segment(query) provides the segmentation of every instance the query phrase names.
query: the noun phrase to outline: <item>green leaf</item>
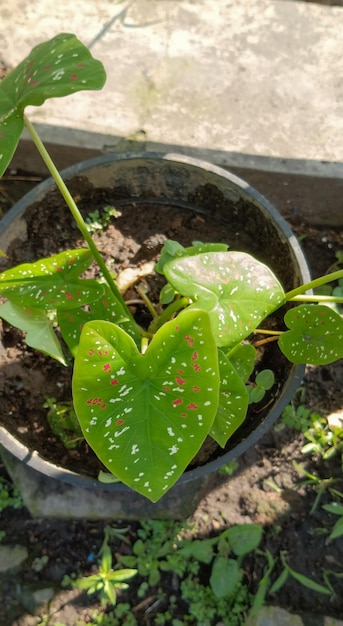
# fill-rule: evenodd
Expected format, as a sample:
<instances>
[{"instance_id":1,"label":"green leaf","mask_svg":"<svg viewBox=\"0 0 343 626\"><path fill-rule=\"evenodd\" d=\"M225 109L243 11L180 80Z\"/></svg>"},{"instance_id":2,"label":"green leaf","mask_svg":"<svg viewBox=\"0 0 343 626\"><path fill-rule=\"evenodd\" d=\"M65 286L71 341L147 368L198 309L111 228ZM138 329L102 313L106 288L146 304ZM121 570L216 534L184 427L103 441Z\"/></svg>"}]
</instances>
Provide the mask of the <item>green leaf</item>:
<instances>
[{"instance_id":1,"label":"green leaf","mask_svg":"<svg viewBox=\"0 0 343 626\"><path fill-rule=\"evenodd\" d=\"M343 505L342 505L337 502L333 502L322 506L322 508L326 511L334 514L343 516Z\"/></svg>"},{"instance_id":2,"label":"green leaf","mask_svg":"<svg viewBox=\"0 0 343 626\"><path fill-rule=\"evenodd\" d=\"M223 534L229 541L233 553L237 556L242 556L251 552L257 548L261 540L263 532L262 526L255 524L241 524L228 528Z\"/></svg>"},{"instance_id":3,"label":"green leaf","mask_svg":"<svg viewBox=\"0 0 343 626\"><path fill-rule=\"evenodd\" d=\"M115 298L107 285L108 284L102 283L103 295L97 300L89 304L86 311L83 307L62 310L58 310L57 318L61 331L63 337L66 342L71 353L75 356L78 348L82 329L85 323L94 320L100 320L109 321L115 323L125 330L134 340L138 346L141 338L137 327L130 313L123 303Z\"/></svg>"},{"instance_id":4,"label":"green leaf","mask_svg":"<svg viewBox=\"0 0 343 626\"><path fill-rule=\"evenodd\" d=\"M222 598L233 594L237 585L240 581L241 575L240 569L236 560L227 558L227 557L218 555L214 561L210 578L210 585L214 594L218 598Z\"/></svg>"},{"instance_id":5,"label":"green leaf","mask_svg":"<svg viewBox=\"0 0 343 626\"><path fill-rule=\"evenodd\" d=\"M200 540L193 540L188 543L179 549L178 553L186 557L187 558L191 557L201 562L208 564L212 561L213 555L213 549L212 544L213 544L212 540L208 539L202 539Z\"/></svg>"},{"instance_id":6,"label":"green leaf","mask_svg":"<svg viewBox=\"0 0 343 626\"><path fill-rule=\"evenodd\" d=\"M135 576L137 573L137 569L121 569L119 570L114 570L110 573L109 580L113 583L119 583L119 582L128 580Z\"/></svg>"},{"instance_id":7,"label":"green leaf","mask_svg":"<svg viewBox=\"0 0 343 626\"><path fill-rule=\"evenodd\" d=\"M326 587L309 578L306 576L295 571L288 566L287 568L290 575L296 580L300 583L307 588L319 593L326 595L331 595L331 591Z\"/></svg>"},{"instance_id":8,"label":"green leaf","mask_svg":"<svg viewBox=\"0 0 343 626\"><path fill-rule=\"evenodd\" d=\"M256 350L251 344L248 343L244 344L239 344L232 349L227 355L230 361L241 378L244 382L248 381L254 369L256 356Z\"/></svg>"},{"instance_id":9,"label":"green leaf","mask_svg":"<svg viewBox=\"0 0 343 626\"><path fill-rule=\"evenodd\" d=\"M273 371L269 369L265 369L258 373L255 380L256 385L260 386L261 387L265 390L269 390L273 385L275 381L275 377Z\"/></svg>"},{"instance_id":10,"label":"green leaf","mask_svg":"<svg viewBox=\"0 0 343 626\"><path fill-rule=\"evenodd\" d=\"M286 568L284 569L283 569L281 573L270 588L269 593L272 594L277 593L283 586L286 582L289 575L289 573Z\"/></svg>"},{"instance_id":11,"label":"green leaf","mask_svg":"<svg viewBox=\"0 0 343 626\"><path fill-rule=\"evenodd\" d=\"M229 360L225 355L223 351L218 349L218 358L220 374L220 385L218 410L216 416L209 434L220 446L224 448L229 438L242 423L246 416L249 397L247 389L244 383Z\"/></svg>"},{"instance_id":12,"label":"green leaf","mask_svg":"<svg viewBox=\"0 0 343 626\"><path fill-rule=\"evenodd\" d=\"M343 536L343 517L339 519L338 519L334 526L332 531L329 536L329 539L336 539L342 536Z\"/></svg>"},{"instance_id":13,"label":"green leaf","mask_svg":"<svg viewBox=\"0 0 343 626\"><path fill-rule=\"evenodd\" d=\"M5 105L7 108L6 99L6 95L3 99L3 95L1 91L1 84L5 78L0 83L0 179L11 161L16 148L23 130L24 124L23 116L15 110L7 113L5 119L2 119L1 110Z\"/></svg>"},{"instance_id":14,"label":"green leaf","mask_svg":"<svg viewBox=\"0 0 343 626\"><path fill-rule=\"evenodd\" d=\"M15 327L26 332L26 342L29 347L36 349L50 356L66 366L67 363L57 336L54 330L52 322L48 318L46 312L40 309L35 309L31 307L20 306L9 301L0 306L0 317Z\"/></svg>"},{"instance_id":15,"label":"green leaf","mask_svg":"<svg viewBox=\"0 0 343 626\"><path fill-rule=\"evenodd\" d=\"M162 247L159 259L155 266L155 270L160 273L164 273L164 268L165 264L176 257L191 256L197 255L198 253L227 251L229 245L220 243L213 243L193 242L192 246L185 248L179 243L173 240L167 240Z\"/></svg>"},{"instance_id":16,"label":"green leaf","mask_svg":"<svg viewBox=\"0 0 343 626\"><path fill-rule=\"evenodd\" d=\"M87 249L78 249L76 250L68 250L51 257L32 263L21 264L0 274L0 292L13 302L22 306L38 308L49 310L60 309L70 309L71 305L81 306L99 299L104 292L104 287L95 280L78 278L81 273L89 267L93 260L92 253Z\"/></svg>"},{"instance_id":17,"label":"green leaf","mask_svg":"<svg viewBox=\"0 0 343 626\"><path fill-rule=\"evenodd\" d=\"M104 483L109 484L116 483L120 482L118 478L113 474L104 472L105 471L100 470L98 474L98 481Z\"/></svg>"},{"instance_id":18,"label":"green leaf","mask_svg":"<svg viewBox=\"0 0 343 626\"><path fill-rule=\"evenodd\" d=\"M165 276L170 283L181 295L189 297L194 300L193 308L201 308L209 313L215 338L218 346L231 347L249 335L263 319L281 303L284 297L284 292L279 282L270 269L246 253L240 252L210 252L176 258L166 263L163 269Z\"/></svg>"},{"instance_id":19,"label":"green leaf","mask_svg":"<svg viewBox=\"0 0 343 626\"><path fill-rule=\"evenodd\" d=\"M110 549L106 542L102 547L101 550L101 560L100 571L102 575L107 575L111 569L112 567L112 554Z\"/></svg>"},{"instance_id":20,"label":"green leaf","mask_svg":"<svg viewBox=\"0 0 343 626\"><path fill-rule=\"evenodd\" d=\"M23 126L23 109L28 105L40 106L48 98L65 96L81 90L96 90L102 88L107 77L102 63L94 59L87 47L78 40L74 34L62 33L43 43L36 46L26 58L0 82L0 178L8 165L17 145Z\"/></svg>"},{"instance_id":21,"label":"green leaf","mask_svg":"<svg viewBox=\"0 0 343 626\"><path fill-rule=\"evenodd\" d=\"M218 406L219 374L217 353L208 315L202 311L187 310L159 329L145 353L141 354L131 338L120 328L108 322L99 321L89 322L84 326L75 362L73 381L73 394L75 407L85 438L106 467L127 485L153 501L157 501L179 478L202 444L212 424Z\"/></svg>"},{"instance_id":22,"label":"green leaf","mask_svg":"<svg viewBox=\"0 0 343 626\"><path fill-rule=\"evenodd\" d=\"M343 318L330 308L322 305L301 305L291 309L285 315L285 323L290 330L281 335L278 342L281 350L290 361L297 364L302 364L323 365L331 363L343 357Z\"/></svg>"}]
</instances>

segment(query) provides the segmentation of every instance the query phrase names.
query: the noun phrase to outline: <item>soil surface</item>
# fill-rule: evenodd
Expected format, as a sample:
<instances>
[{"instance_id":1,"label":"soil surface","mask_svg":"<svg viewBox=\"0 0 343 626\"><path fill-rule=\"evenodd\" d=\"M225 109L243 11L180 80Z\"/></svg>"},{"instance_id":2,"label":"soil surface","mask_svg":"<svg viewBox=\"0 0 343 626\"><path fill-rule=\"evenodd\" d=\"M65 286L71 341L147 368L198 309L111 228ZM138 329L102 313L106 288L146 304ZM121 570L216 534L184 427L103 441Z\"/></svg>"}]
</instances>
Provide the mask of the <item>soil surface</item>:
<instances>
[{"instance_id":1,"label":"soil surface","mask_svg":"<svg viewBox=\"0 0 343 626\"><path fill-rule=\"evenodd\" d=\"M343 539L327 539L336 518L321 507L334 497L328 487L343 493L342 467L339 455L324 461L320 455L305 455L300 451L305 442L303 434L279 422L259 443L240 458L233 476L216 475L214 488L200 503L191 521L195 526L194 536L213 537L234 524L252 522L263 525L264 533L260 547L262 551L268 550L278 560L273 576L273 581L281 571L279 551L285 551L288 564L295 570L322 584L324 569L342 574L343 552ZM25 508L8 507L0 515L1 528L6 533L0 545L27 547L27 557L17 569L0 572L0 626L30 626L62 624L69 626L90 623L95 610L102 612L98 598L77 590L62 590L60 584L65 574L87 575L96 571L96 557L103 541L105 522L47 520L33 519ZM340 618L343 614L343 579L332 574L330 578L334 591L331 598L299 584L291 577L276 594L267 597L268 602L298 613L303 611L317 616L324 615ZM144 600L137 594L143 578L137 577L128 590L120 593L120 602L128 602L139 624L153 625L156 612L166 610L172 590L177 606L173 617L182 620L188 609L180 599L181 578L167 571L158 585L150 585ZM325 417L343 408L343 362L324 367L309 367L304 378L302 403ZM336 260L335 253L343 248L343 232L309 228L305 223L293 222L291 226L301 240L314 276L326 271ZM51 254L76 242L78 235L69 223L57 233L56 227L44 233L37 226L37 216L33 216L30 238L25 254L37 258L36 229ZM255 593L266 568L265 556L255 554L244 561L244 575L251 593ZM133 260L144 248L144 255L153 260L161 245L161 240L149 241L142 226L138 249L133 239L130 253ZM132 546L140 527L138 523L122 521L114 524L109 520L110 525L128 529L126 535ZM33 367L32 352L26 352L28 380L36 377L39 387L38 361ZM12 202L10 188L0 182L1 206L5 212ZM302 469L326 482L304 484L304 477L294 464L295 460ZM173 229L180 230L180 216L175 212L169 215L170 230L166 236L173 238ZM130 554L131 547L117 539L112 545L114 554ZM11 391L18 401L28 393L25 381L20 378L17 389ZM17 333L8 334L8 346L17 349L22 340ZM195 232L203 217L189 216L193 239L197 238ZM65 390L64 369L60 367L59 389ZM210 572L206 565L202 565L201 578L208 581ZM12 249L11 257L16 263L23 250ZM314 508L319 486L323 487L320 500ZM115 238L119 243L116 259L120 257L120 240L116 231ZM0 475L8 479L4 467L0 465ZM50 436L52 448L57 444L56 438ZM60 216L54 215L54 223L60 223ZM113 265L113 272L124 268ZM9 401L6 387L5 402ZM215 234L209 231L210 241ZM142 306L141 316L146 315Z\"/></svg>"}]
</instances>

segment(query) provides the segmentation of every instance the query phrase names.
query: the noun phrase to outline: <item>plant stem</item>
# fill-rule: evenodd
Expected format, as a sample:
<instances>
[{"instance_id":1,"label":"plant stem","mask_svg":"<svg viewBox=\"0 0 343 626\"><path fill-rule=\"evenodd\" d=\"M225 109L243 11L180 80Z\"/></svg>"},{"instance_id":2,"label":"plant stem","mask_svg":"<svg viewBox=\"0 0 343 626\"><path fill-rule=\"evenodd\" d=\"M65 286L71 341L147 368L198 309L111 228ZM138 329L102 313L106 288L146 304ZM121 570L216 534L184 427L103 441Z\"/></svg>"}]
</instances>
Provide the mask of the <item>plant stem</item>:
<instances>
[{"instance_id":1,"label":"plant stem","mask_svg":"<svg viewBox=\"0 0 343 626\"><path fill-rule=\"evenodd\" d=\"M154 306L145 292L140 286L136 286L135 290L143 301L147 307L153 319L157 318L158 316L157 312Z\"/></svg>"},{"instance_id":2,"label":"plant stem","mask_svg":"<svg viewBox=\"0 0 343 626\"><path fill-rule=\"evenodd\" d=\"M24 123L34 143L57 186L61 194L68 206L79 229L84 239L88 245L111 291L116 299L123 303L121 295L115 284L109 271L89 232L81 214L72 196L39 136L37 132L32 124L24 114Z\"/></svg>"},{"instance_id":3,"label":"plant stem","mask_svg":"<svg viewBox=\"0 0 343 626\"><path fill-rule=\"evenodd\" d=\"M257 328L252 332L255 334L260 334L276 336L282 335L284 331L279 331L269 330Z\"/></svg>"},{"instance_id":4,"label":"plant stem","mask_svg":"<svg viewBox=\"0 0 343 626\"><path fill-rule=\"evenodd\" d=\"M285 301L289 301L300 295L305 293L305 292L331 282L336 281L343 278L343 270L341 270L325 275L313 280L290 291L285 294ZM334 301L339 303L339 299L335 298Z\"/></svg>"},{"instance_id":5,"label":"plant stem","mask_svg":"<svg viewBox=\"0 0 343 626\"><path fill-rule=\"evenodd\" d=\"M307 295L303 294L305 295L298 295L291 298L291 301L316 302L319 303L321 302L326 303L334 303L339 304L343 303L343 297L328 296L322 295Z\"/></svg>"},{"instance_id":6,"label":"plant stem","mask_svg":"<svg viewBox=\"0 0 343 626\"><path fill-rule=\"evenodd\" d=\"M186 307L189 303L189 299L186 297L181 297L181 298L174 300L163 312L159 317L153 319L149 327L149 332L154 333L170 319L173 314L182 309Z\"/></svg>"}]
</instances>

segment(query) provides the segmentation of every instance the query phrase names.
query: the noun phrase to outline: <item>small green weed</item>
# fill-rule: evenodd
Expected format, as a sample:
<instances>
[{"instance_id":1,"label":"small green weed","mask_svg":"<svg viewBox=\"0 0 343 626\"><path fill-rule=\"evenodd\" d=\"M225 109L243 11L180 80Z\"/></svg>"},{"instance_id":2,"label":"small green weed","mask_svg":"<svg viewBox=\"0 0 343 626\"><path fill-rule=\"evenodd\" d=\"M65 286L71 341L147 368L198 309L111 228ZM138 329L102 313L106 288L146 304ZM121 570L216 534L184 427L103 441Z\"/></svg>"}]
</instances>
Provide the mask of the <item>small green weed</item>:
<instances>
[{"instance_id":1,"label":"small green weed","mask_svg":"<svg viewBox=\"0 0 343 626\"><path fill-rule=\"evenodd\" d=\"M328 418L306 407L304 403L305 397L305 393L304 388L299 388L294 400L286 407L282 414L282 424L302 432L307 442L302 448L302 453L318 455L325 460L332 458L335 455L343 452L343 430L341 426L333 422Z\"/></svg>"},{"instance_id":2,"label":"small green weed","mask_svg":"<svg viewBox=\"0 0 343 626\"><path fill-rule=\"evenodd\" d=\"M163 598L169 603L168 608L164 613L159 612L155 614L153 624L157 626L168 624L175 626L186 624L207 626L221 619L225 620L225 626L238 626L244 622L243 617L248 614L252 596L244 579L243 563L245 556L257 549L262 536L262 527L254 524L243 524L228 528L218 536L212 538L198 539L191 537L190 528L187 524L154 520L146 520L141 523L142 527L138 531L138 537L133 546L132 555L119 555L119 562L123 565L137 568L139 575L146 579L140 586L139 594L141 598L158 585L164 572L168 572L180 580L181 599L188 607L188 613L183 615L183 622L177 618L171 605L171 598ZM206 575L208 580L205 585Z\"/></svg>"},{"instance_id":3,"label":"small green weed","mask_svg":"<svg viewBox=\"0 0 343 626\"><path fill-rule=\"evenodd\" d=\"M23 501L20 493L10 480L8 480L4 477L0 477L0 512L4 510L9 507L11 507L15 509L19 509L23 507Z\"/></svg>"},{"instance_id":4,"label":"small green weed","mask_svg":"<svg viewBox=\"0 0 343 626\"><path fill-rule=\"evenodd\" d=\"M329 536L329 539L333 540L343 536L343 505L341 502L333 501L331 503L323 505L322 508L326 511L335 515L339 516L332 529ZM343 494L333 489L335 495L339 495L343 499Z\"/></svg>"},{"instance_id":5,"label":"small green weed","mask_svg":"<svg viewBox=\"0 0 343 626\"><path fill-rule=\"evenodd\" d=\"M112 554L111 549L108 543L112 533L113 529L106 527L104 539L101 547L99 553L100 558L98 566L98 571L94 574L84 577L76 579L68 575L63 578L62 582L62 586L66 586L70 585L75 588L86 590L88 594L98 593L100 597L100 601L102 606L109 604L115 605L117 598L116 590L128 589L128 585L125 581L130 579L137 574L137 569L128 569L114 570L112 567Z\"/></svg>"},{"instance_id":6,"label":"small green weed","mask_svg":"<svg viewBox=\"0 0 343 626\"><path fill-rule=\"evenodd\" d=\"M97 209L89 213L86 222L87 228L90 233L98 232L102 233L107 227L111 221L112 217L117 217L121 214L113 206L107 205L101 209L101 211Z\"/></svg>"}]
</instances>

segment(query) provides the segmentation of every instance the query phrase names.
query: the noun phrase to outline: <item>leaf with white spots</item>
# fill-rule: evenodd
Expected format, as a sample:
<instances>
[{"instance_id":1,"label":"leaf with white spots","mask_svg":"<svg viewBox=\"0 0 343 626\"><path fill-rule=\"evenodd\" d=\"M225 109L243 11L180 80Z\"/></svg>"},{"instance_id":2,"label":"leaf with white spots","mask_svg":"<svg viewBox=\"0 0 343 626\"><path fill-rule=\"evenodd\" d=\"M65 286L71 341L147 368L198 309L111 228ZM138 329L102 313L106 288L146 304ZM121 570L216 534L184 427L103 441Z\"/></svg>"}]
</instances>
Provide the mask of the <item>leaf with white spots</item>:
<instances>
[{"instance_id":1,"label":"leaf with white spots","mask_svg":"<svg viewBox=\"0 0 343 626\"><path fill-rule=\"evenodd\" d=\"M187 310L158 330L144 354L139 352L133 340L120 328L108 322L98 321L89 322L83 328L80 345L76 356L73 379L73 394L75 409L85 438L107 469L112 472L125 484L155 502L177 481L201 446L213 422L218 407L219 374L217 353L208 315L201 311Z\"/></svg>"},{"instance_id":2,"label":"leaf with white spots","mask_svg":"<svg viewBox=\"0 0 343 626\"><path fill-rule=\"evenodd\" d=\"M85 323L94 320L101 320L113 322L125 330L134 340L138 346L142 337L130 312L126 307L123 302L115 298L106 283L102 283L104 293L99 299L89 304L86 309L82 307L64 310L58 310L57 319L62 335L67 344L70 351L75 357L79 344L81 331Z\"/></svg>"},{"instance_id":3,"label":"leaf with white spots","mask_svg":"<svg viewBox=\"0 0 343 626\"><path fill-rule=\"evenodd\" d=\"M0 274L0 293L13 302L20 305L48 310L59 309L69 309L72 305L81 306L99 299L104 292L103 285L92 279L80 279L79 276L89 267L93 260L92 253L87 249L77 249L63 252L51 257L32 263L21 264Z\"/></svg>"},{"instance_id":4,"label":"leaf with white spots","mask_svg":"<svg viewBox=\"0 0 343 626\"><path fill-rule=\"evenodd\" d=\"M0 317L5 320L13 326L21 330L26 332L26 344L31 347L52 357L64 365L67 365L59 340L54 330L52 322L47 316L46 312L40 309L36 309L29 307L23 307L7 302L0 306Z\"/></svg>"},{"instance_id":5,"label":"leaf with white spots","mask_svg":"<svg viewBox=\"0 0 343 626\"><path fill-rule=\"evenodd\" d=\"M241 252L208 252L189 257L176 258L165 265L163 271L168 281L181 295L189 297L196 301L190 307L199 308L208 312L211 319L213 332L218 346L225 346L229 348L248 336L268 314L280 305L284 298L284 292L278 280L269 268L248 254Z\"/></svg>"},{"instance_id":6,"label":"leaf with white spots","mask_svg":"<svg viewBox=\"0 0 343 626\"><path fill-rule=\"evenodd\" d=\"M29 55L14 69L0 81L0 177L8 165L18 142L23 126L23 110L28 105L40 106L48 98L65 96L81 90L97 90L102 88L106 79L105 71L102 63L94 59L86 46L79 41L75 35L67 33L62 33L34 47Z\"/></svg>"},{"instance_id":7,"label":"leaf with white spots","mask_svg":"<svg viewBox=\"0 0 343 626\"><path fill-rule=\"evenodd\" d=\"M287 311L284 318L285 324L290 330L283 333L280 337L278 342L281 350L290 361L296 364L302 364L323 365L331 363L339 359L343 358L343 318L329 307L321 305L301 305Z\"/></svg>"},{"instance_id":8,"label":"leaf with white spots","mask_svg":"<svg viewBox=\"0 0 343 626\"><path fill-rule=\"evenodd\" d=\"M0 90L0 179L10 163L24 127L23 116L15 110L6 116L6 119L1 119L2 98L2 94ZM1 87L1 80L0 82L0 89Z\"/></svg>"},{"instance_id":9,"label":"leaf with white spots","mask_svg":"<svg viewBox=\"0 0 343 626\"><path fill-rule=\"evenodd\" d=\"M248 405L249 395L246 386L244 382L232 364L222 350L218 349L218 355L220 378L219 401L218 410L216 416L209 433L212 438L223 448L224 448L228 440L237 429L243 422L246 416Z\"/></svg>"},{"instance_id":10,"label":"leaf with white spots","mask_svg":"<svg viewBox=\"0 0 343 626\"><path fill-rule=\"evenodd\" d=\"M245 382L248 381L254 369L256 358L256 348L247 342L243 344L239 344L229 351L226 355L243 381Z\"/></svg>"}]
</instances>

